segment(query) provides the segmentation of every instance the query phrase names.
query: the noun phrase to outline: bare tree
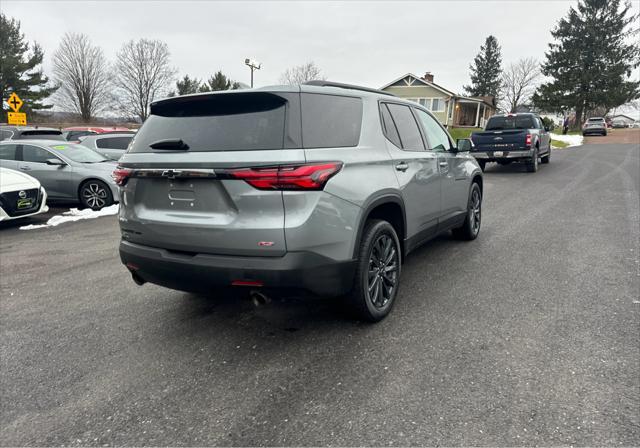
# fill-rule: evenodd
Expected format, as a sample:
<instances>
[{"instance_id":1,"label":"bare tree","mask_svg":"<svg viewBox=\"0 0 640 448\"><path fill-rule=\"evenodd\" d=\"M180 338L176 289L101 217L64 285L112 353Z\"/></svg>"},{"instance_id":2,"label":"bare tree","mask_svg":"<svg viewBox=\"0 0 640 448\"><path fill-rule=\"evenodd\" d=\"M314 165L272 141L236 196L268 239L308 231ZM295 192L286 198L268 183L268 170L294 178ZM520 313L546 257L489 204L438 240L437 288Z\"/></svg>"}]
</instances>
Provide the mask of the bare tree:
<instances>
[{"instance_id":1,"label":"bare tree","mask_svg":"<svg viewBox=\"0 0 640 448\"><path fill-rule=\"evenodd\" d=\"M287 85L294 85L301 84L308 81L315 80L323 80L327 79L322 74L321 69L312 61L305 64L289 68L281 75L280 80L281 83Z\"/></svg>"},{"instance_id":2,"label":"bare tree","mask_svg":"<svg viewBox=\"0 0 640 448\"><path fill-rule=\"evenodd\" d=\"M170 54L167 44L159 40L141 39L137 41L132 40L124 44L118 53L116 62L114 66L114 81L119 90L120 104L124 111L138 117L143 121L148 117L148 105L156 98L166 93L176 74L176 70L170 67Z\"/></svg>"},{"instance_id":3,"label":"bare tree","mask_svg":"<svg viewBox=\"0 0 640 448\"><path fill-rule=\"evenodd\" d=\"M515 112L517 107L527 103L531 98L536 89L541 76L540 65L536 59L532 58L525 58L510 64L504 71L502 77L502 108L510 112Z\"/></svg>"},{"instance_id":4,"label":"bare tree","mask_svg":"<svg viewBox=\"0 0 640 448\"><path fill-rule=\"evenodd\" d=\"M53 71L55 80L59 85L59 89L56 94L57 102L63 109L80 114L84 122L88 122L100 111L106 106L109 98L109 70L102 49L92 45L88 36L84 34L66 33L63 37L60 45L53 56Z\"/></svg>"}]
</instances>

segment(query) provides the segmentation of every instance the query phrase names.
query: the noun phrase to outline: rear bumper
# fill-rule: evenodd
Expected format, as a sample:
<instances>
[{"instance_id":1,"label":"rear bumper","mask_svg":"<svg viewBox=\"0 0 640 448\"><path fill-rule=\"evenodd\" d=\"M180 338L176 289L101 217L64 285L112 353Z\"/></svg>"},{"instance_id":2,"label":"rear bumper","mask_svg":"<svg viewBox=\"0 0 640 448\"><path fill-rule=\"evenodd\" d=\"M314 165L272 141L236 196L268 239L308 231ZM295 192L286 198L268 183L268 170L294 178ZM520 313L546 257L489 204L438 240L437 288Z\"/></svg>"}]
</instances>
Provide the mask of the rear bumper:
<instances>
[{"instance_id":1,"label":"rear bumper","mask_svg":"<svg viewBox=\"0 0 640 448\"><path fill-rule=\"evenodd\" d=\"M604 128L593 128L589 129L583 129L582 132L583 135L595 134L600 135L608 133L606 132L608 131Z\"/></svg>"},{"instance_id":2,"label":"rear bumper","mask_svg":"<svg viewBox=\"0 0 640 448\"><path fill-rule=\"evenodd\" d=\"M356 265L355 261L338 262L311 252L289 252L281 257L241 257L193 253L185 254L123 241L121 241L119 250L122 262L140 278L145 281L178 290L198 292L210 291L216 287L231 286L234 281L246 281L261 282L266 289L302 289L321 296L338 296L351 290Z\"/></svg>"},{"instance_id":3,"label":"rear bumper","mask_svg":"<svg viewBox=\"0 0 640 448\"><path fill-rule=\"evenodd\" d=\"M497 151L490 150L484 151L479 151L470 152L472 156L479 160L488 161L507 160L530 159L534 154L532 150L515 150ZM501 153L499 156L494 153Z\"/></svg>"}]
</instances>

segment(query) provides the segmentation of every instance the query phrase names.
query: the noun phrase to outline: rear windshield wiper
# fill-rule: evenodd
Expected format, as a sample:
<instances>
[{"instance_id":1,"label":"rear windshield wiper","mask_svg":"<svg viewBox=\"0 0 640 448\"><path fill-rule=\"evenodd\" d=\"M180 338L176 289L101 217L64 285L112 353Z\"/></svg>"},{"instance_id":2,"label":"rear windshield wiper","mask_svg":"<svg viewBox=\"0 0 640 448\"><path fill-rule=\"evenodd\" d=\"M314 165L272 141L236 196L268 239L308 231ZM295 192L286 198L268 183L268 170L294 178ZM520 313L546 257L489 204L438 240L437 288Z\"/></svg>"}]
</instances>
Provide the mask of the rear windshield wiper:
<instances>
[{"instance_id":1,"label":"rear windshield wiper","mask_svg":"<svg viewBox=\"0 0 640 448\"><path fill-rule=\"evenodd\" d=\"M180 139L163 139L165 140L160 140L150 144L149 146L154 149L167 150L188 150L189 146Z\"/></svg>"}]
</instances>

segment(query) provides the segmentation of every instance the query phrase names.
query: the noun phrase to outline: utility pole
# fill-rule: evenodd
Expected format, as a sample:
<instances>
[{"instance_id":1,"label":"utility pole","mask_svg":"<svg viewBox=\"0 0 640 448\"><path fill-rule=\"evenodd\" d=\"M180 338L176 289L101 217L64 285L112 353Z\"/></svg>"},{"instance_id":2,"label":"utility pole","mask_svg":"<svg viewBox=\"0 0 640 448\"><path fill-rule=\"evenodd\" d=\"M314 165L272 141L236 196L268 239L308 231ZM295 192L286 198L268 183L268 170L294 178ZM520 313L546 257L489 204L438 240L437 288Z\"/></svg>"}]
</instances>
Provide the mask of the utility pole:
<instances>
[{"instance_id":1,"label":"utility pole","mask_svg":"<svg viewBox=\"0 0 640 448\"><path fill-rule=\"evenodd\" d=\"M251 72L251 88L253 88L254 84L254 71L260 69L262 64L249 58L245 59L245 65L246 65L250 68Z\"/></svg>"}]
</instances>

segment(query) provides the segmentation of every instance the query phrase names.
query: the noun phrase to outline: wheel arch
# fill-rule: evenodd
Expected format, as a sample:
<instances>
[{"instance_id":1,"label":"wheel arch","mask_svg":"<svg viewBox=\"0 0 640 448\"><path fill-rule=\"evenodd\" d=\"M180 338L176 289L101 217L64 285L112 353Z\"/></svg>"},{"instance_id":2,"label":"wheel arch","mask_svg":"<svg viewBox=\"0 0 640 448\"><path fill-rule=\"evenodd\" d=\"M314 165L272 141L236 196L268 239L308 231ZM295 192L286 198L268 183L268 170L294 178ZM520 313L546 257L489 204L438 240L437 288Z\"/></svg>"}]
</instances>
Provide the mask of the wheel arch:
<instances>
[{"instance_id":1,"label":"wheel arch","mask_svg":"<svg viewBox=\"0 0 640 448\"><path fill-rule=\"evenodd\" d=\"M406 215L404 203L401 197L397 194L392 193L376 197L368 202L363 208L363 212L359 221L353 252L354 260L357 256L365 224L368 220L377 218L387 220L394 228L399 237L402 254L402 258L404 258L404 241L406 237Z\"/></svg>"}]
</instances>

